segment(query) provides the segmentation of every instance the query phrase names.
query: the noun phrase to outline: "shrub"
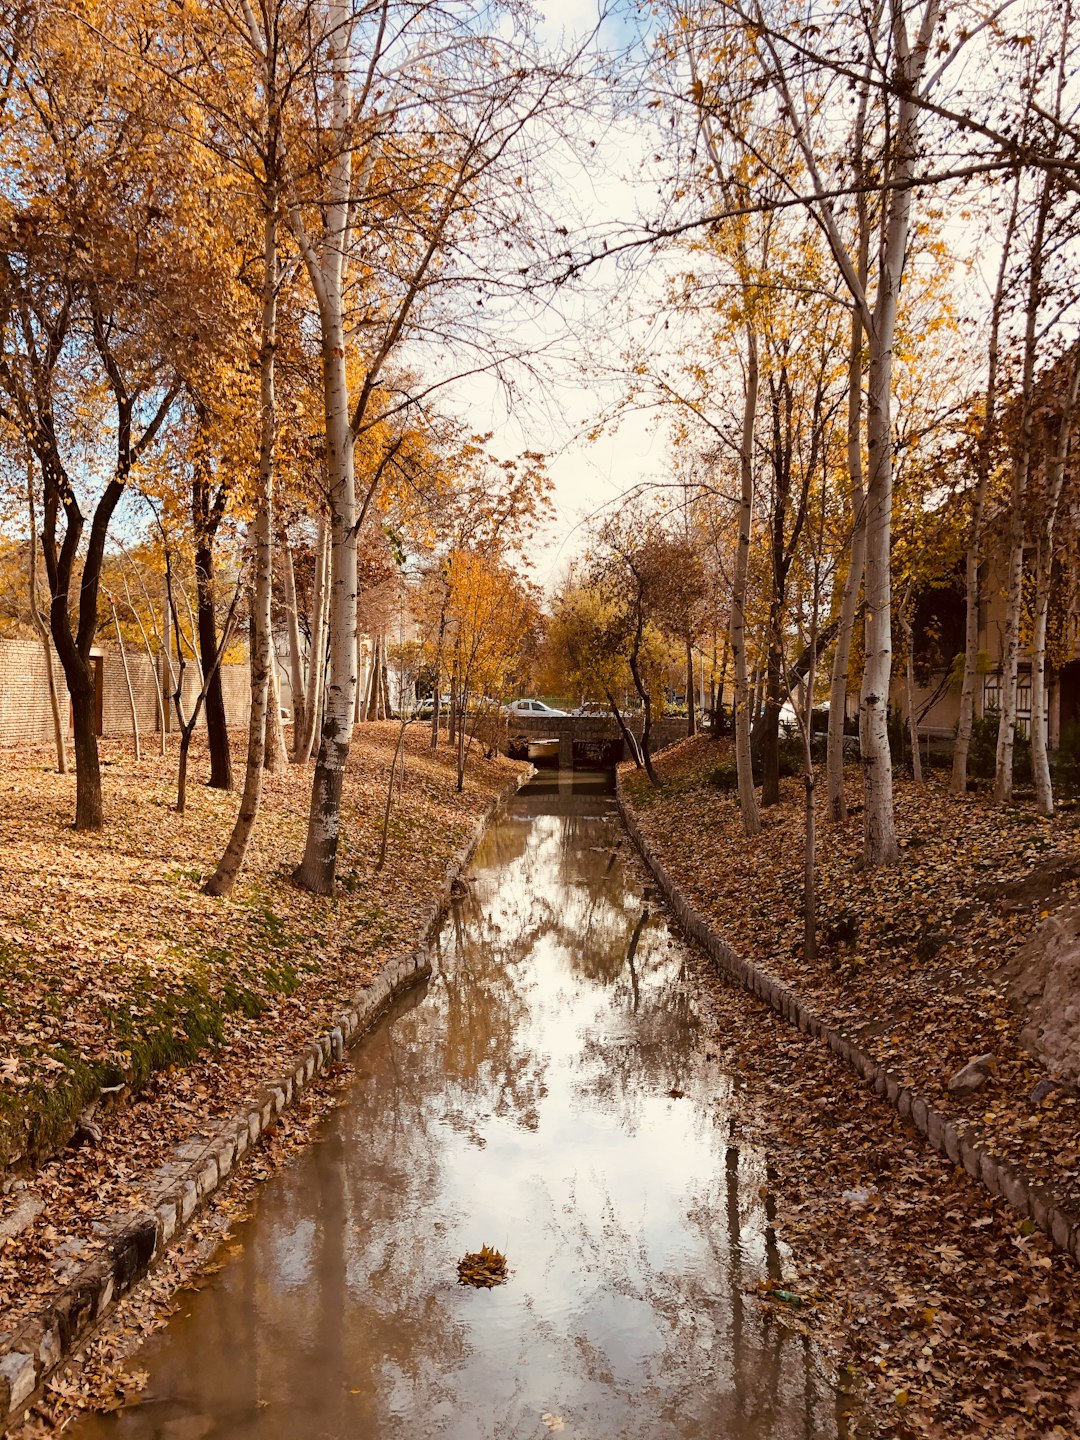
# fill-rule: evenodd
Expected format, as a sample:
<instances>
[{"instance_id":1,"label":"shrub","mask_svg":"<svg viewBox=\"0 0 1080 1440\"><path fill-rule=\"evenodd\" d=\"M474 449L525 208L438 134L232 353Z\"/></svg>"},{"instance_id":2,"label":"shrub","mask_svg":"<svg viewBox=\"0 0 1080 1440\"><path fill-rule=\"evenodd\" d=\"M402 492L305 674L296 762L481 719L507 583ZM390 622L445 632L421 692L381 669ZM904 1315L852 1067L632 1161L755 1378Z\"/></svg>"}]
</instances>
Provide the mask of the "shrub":
<instances>
[{"instance_id":1,"label":"shrub","mask_svg":"<svg viewBox=\"0 0 1080 1440\"><path fill-rule=\"evenodd\" d=\"M972 732L968 758L968 774L974 779L993 780L995 775L998 726L1000 715L996 709L989 709L983 717L974 717L972 724ZM1019 785L1030 785L1033 781L1033 770L1030 739L1017 733L1014 743L1013 762L1013 781Z\"/></svg>"},{"instance_id":2,"label":"shrub","mask_svg":"<svg viewBox=\"0 0 1080 1440\"><path fill-rule=\"evenodd\" d=\"M973 718L968 757L968 774L978 779L993 779L996 766L996 747L999 713L996 709L989 709L984 716Z\"/></svg>"},{"instance_id":3,"label":"shrub","mask_svg":"<svg viewBox=\"0 0 1080 1440\"><path fill-rule=\"evenodd\" d=\"M802 775L804 766L804 749L801 735L789 728L785 728L780 737L778 754L780 778L789 778Z\"/></svg>"},{"instance_id":4,"label":"shrub","mask_svg":"<svg viewBox=\"0 0 1080 1440\"><path fill-rule=\"evenodd\" d=\"M1055 786L1062 792L1071 795L1080 794L1080 722L1073 721L1066 726L1060 735L1058 747L1055 753L1053 770Z\"/></svg>"},{"instance_id":5,"label":"shrub","mask_svg":"<svg viewBox=\"0 0 1080 1440\"><path fill-rule=\"evenodd\" d=\"M734 731L734 722L733 709L718 702L716 707L706 712L706 726L710 734L715 738L733 735Z\"/></svg>"},{"instance_id":6,"label":"shrub","mask_svg":"<svg viewBox=\"0 0 1080 1440\"><path fill-rule=\"evenodd\" d=\"M722 792L731 792L737 790L738 782L737 762L733 752L724 756L718 765L709 773L709 783Z\"/></svg>"}]
</instances>

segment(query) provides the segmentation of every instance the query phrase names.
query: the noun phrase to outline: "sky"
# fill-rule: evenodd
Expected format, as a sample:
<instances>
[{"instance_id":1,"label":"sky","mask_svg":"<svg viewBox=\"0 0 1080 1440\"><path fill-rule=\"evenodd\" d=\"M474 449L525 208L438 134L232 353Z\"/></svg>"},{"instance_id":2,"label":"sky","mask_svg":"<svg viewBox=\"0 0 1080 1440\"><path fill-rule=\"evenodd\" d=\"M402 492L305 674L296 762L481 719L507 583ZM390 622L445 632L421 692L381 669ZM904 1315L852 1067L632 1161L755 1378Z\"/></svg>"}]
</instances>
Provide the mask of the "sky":
<instances>
[{"instance_id":1,"label":"sky","mask_svg":"<svg viewBox=\"0 0 1080 1440\"><path fill-rule=\"evenodd\" d=\"M544 294L545 309L524 311L517 333L530 332L545 353L538 361L541 377L522 381L513 397L492 377L476 377L453 389L453 404L476 431L493 432L493 449L507 457L529 448L547 454L556 520L535 540L530 555L538 582L550 589L585 544L587 521L603 508L613 506L628 489L670 469L667 438L651 419L632 413L593 439L586 438L602 413L613 405L623 389L615 376L623 347L635 332L634 312L658 296L667 267L659 257L647 266L639 262L628 294L626 273L607 260L590 269L568 293ZM555 141L546 153L548 176L561 191L569 228L630 226L653 205L656 182L647 165L657 137L645 111L616 122L599 114L584 119L573 146ZM596 6L584 0L540 0L543 37L555 45L582 40L596 24ZM633 41L630 6L602 22L598 39L601 47L619 47Z\"/></svg>"}]
</instances>

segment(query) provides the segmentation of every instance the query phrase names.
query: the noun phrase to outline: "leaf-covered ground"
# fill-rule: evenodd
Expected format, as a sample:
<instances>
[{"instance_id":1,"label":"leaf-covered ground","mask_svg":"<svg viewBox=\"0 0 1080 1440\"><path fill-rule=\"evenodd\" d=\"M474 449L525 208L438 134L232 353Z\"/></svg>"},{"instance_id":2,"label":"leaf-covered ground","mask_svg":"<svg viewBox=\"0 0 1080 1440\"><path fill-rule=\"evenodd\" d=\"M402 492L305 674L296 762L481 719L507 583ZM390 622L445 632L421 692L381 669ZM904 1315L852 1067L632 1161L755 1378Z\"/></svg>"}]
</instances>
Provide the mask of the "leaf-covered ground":
<instances>
[{"instance_id":1,"label":"leaf-covered ground","mask_svg":"<svg viewBox=\"0 0 1080 1440\"><path fill-rule=\"evenodd\" d=\"M445 747L433 755L421 730L408 731L404 789L394 802L386 869L374 874L396 724L360 727L346 776L337 898L310 897L288 881L303 845L312 770L295 766L266 777L263 805L243 876L232 899L212 899L199 893L233 826L238 798L203 787L204 752L195 750L186 816L175 814L175 756L132 759L128 744L103 743L106 828L99 836L73 832L74 778L54 774L47 749L0 751L0 1164L9 1168L0 1197L0 1310L7 1330L94 1251L93 1221L140 1203L140 1179L208 1119L230 1113L247 1094L276 1073L391 958L414 948L451 856L464 843L488 804L522 768L508 761L471 759L463 795L455 792L452 756ZM65 1145L75 1119L103 1088L125 1085L118 1098L99 1102L91 1119L101 1138L74 1149ZM30 1224L7 1236L13 1218L41 1202L44 1207Z\"/></svg>"},{"instance_id":2,"label":"leaf-covered ground","mask_svg":"<svg viewBox=\"0 0 1080 1440\"><path fill-rule=\"evenodd\" d=\"M809 1039L719 978L707 985L719 1057L759 1097L760 1135L773 1158L783 1236L793 1247L801 1283L816 1299L809 1324L851 1362L869 1388L868 1414L886 1435L1067 1437L1080 1433L1080 1301L1076 1264L940 1157L820 1043ZM993 975L1046 909L1076 898L1076 886L1065 886L1033 912L1012 913L976 892L990 880L1023 875L1057 852L1072 854L1078 841L1072 816L1045 823L1022 805L1001 813L976 798L957 805L937 786L897 788L902 863L883 875L857 870L861 818L820 829L820 921L850 938L830 940L813 968L801 956L802 783L791 781L760 838L748 842L741 834L734 799L710 783L722 753L714 743L696 739L663 756L664 791L654 793L632 773L623 776L643 829L684 891L734 945L792 985L824 1015L843 1017L865 1046L967 1127L982 1129L986 1144L1076 1203L1080 1116L1075 1095L1060 1091L1036 1105L1030 1095L1043 1070L1016 1044L1017 1023ZM966 1101L947 1096L947 1080L964 1061L991 1050L1000 1062L992 1081Z\"/></svg>"},{"instance_id":3,"label":"leaf-covered ground","mask_svg":"<svg viewBox=\"0 0 1080 1440\"><path fill-rule=\"evenodd\" d=\"M1037 1103L1031 1095L1046 1072L1018 1043L1018 1017L1007 1005L1002 968L1049 910L1080 899L1080 881L1068 882L1032 906L983 896L996 881L1018 881L1056 856L1077 859L1080 843L1076 811L1045 821L1026 803L999 810L982 798L953 801L940 783L897 783L896 806L901 863L873 874L857 867L862 841L860 814L837 826L819 822L818 960L811 966L802 957L803 788L801 780L784 781L781 806L765 811L763 833L750 842L742 833L734 798L709 783L721 748L701 738L682 745L663 760L667 789L650 795L637 776L628 777L627 792L641 812L643 826L691 900L740 953L760 961L822 1014L844 1021L870 1053L968 1131L978 1131L993 1154L1010 1159L1080 1211L1080 1096L1060 1087ZM963 1064L988 1052L998 1063L991 1081L967 1098L948 1093L947 1081ZM854 800L859 775L852 769L849 782Z\"/></svg>"}]
</instances>

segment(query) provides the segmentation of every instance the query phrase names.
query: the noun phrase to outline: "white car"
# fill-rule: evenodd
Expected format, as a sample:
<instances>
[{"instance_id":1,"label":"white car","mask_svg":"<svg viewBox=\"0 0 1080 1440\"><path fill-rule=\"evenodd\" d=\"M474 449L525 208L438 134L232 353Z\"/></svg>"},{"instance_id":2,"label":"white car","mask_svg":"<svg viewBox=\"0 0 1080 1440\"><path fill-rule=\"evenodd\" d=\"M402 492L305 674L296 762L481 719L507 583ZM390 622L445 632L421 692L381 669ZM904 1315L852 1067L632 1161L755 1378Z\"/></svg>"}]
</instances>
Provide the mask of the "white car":
<instances>
[{"instance_id":1,"label":"white car","mask_svg":"<svg viewBox=\"0 0 1080 1440\"><path fill-rule=\"evenodd\" d=\"M529 718L557 718L566 716L567 712L546 705L537 699L523 698L513 701L504 708L504 713L510 716Z\"/></svg>"}]
</instances>

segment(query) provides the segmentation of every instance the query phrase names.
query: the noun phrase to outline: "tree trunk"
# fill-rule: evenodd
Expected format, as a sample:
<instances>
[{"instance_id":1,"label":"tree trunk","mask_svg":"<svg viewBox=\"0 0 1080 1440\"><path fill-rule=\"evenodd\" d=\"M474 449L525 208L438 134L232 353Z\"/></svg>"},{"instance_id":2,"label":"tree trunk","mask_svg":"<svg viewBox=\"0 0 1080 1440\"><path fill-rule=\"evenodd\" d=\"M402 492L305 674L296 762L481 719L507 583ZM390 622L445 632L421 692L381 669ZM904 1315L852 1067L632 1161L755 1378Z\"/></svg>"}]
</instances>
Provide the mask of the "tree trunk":
<instances>
[{"instance_id":1,"label":"tree trunk","mask_svg":"<svg viewBox=\"0 0 1080 1440\"><path fill-rule=\"evenodd\" d=\"M1041 814L1051 818L1054 812L1053 790L1049 764L1046 705L1046 639L1052 565L1052 552L1044 537L1040 537L1039 551L1036 558L1036 588L1031 645L1031 710L1030 735L1037 810Z\"/></svg>"},{"instance_id":2,"label":"tree trunk","mask_svg":"<svg viewBox=\"0 0 1080 1440\"><path fill-rule=\"evenodd\" d=\"M1020 621L1022 605L1025 517L1024 512L1031 461L1034 420L1034 379L1038 338L1037 321L1042 294L1043 245L1051 200L1051 181L1049 175L1043 179L1033 236L1028 279L1020 423L1012 454L1011 510L1009 528L1010 550L1008 572L1009 581L1002 652L1002 705L998 728L994 798L998 804L1009 803L1012 795Z\"/></svg>"},{"instance_id":3,"label":"tree trunk","mask_svg":"<svg viewBox=\"0 0 1080 1440\"><path fill-rule=\"evenodd\" d=\"M644 763L642 753L636 737L627 725L612 691L605 690L605 694L630 757L634 761L636 768L641 769Z\"/></svg>"},{"instance_id":4,"label":"tree trunk","mask_svg":"<svg viewBox=\"0 0 1080 1440\"><path fill-rule=\"evenodd\" d=\"M202 674L210 680L205 685L205 718L210 759L209 787L229 791L233 784L230 748L220 668L217 664L218 642L215 606L215 586L212 535L209 531L208 517L204 516L195 548L195 562L198 644Z\"/></svg>"},{"instance_id":5,"label":"tree trunk","mask_svg":"<svg viewBox=\"0 0 1080 1440\"><path fill-rule=\"evenodd\" d=\"M146 656L154 681L160 740L160 754L165 755L165 739L166 729L165 724L166 704L157 663L145 627L137 610L132 603L126 575L124 579L125 593L129 609L135 620L141 636Z\"/></svg>"},{"instance_id":6,"label":"tree trunk","mask_svg":"<svg viewBox=\"0 0 1080 1440\"><path fill-rule=\"evenodd\" d=\"M650 783L657 789L662 788L662 782L655 769L651 752L652 708L651 698L648 687L644 683L640 672L638 656L641 639L641 626L639 622L637 637L629 656L629 664L633 680L643 707L643 722L640 749L643 764Z\"/></svg>"},{"instance_id":7,"label":"tree trunk","mask_svg":"<svg viewBox=\"0 0 1080 1440\"><path fill-rule=\"evenodd\" d=\"M137 709L126 651L124 647L114 600L110 593L109 602L128 695L135 757L137 762L141 760L141 748Z\"/></svg>"},{"instance_id":8,"label":"tree trunk","mask_svg":"<svg viewBox=\"0 0 1080 1440\"><path fill-rule=\"evenodd\" d=\"M985 484L980 474L973 503L970 538L965 557L965 650L958 719L950 781L950 794L960 797L966 793L968 761L974 716L974 695L978 666L979 615L980 595L979 575L982 525L985 506Z\"/></svg>"},{"instance_id":9,"label":"tree trunk","mask_svg":"<svg viewBox=\"0 0 1080 1440\"><path fill-rule=\"evenodd\" d=\"M462 692L460 699L460 709L457 717L456 732L457 762L457 779L456 788L459 793L463 790L463 786L465 767L465 745L467 692Z\"/></svg>"},{"instance_id":10,"label":"tree trunk","mask_svg":"<svg viewBox=\"0 0 1080 1440\"><path fill-rule=\"evenodd\" d=\"M331 131L335 148L327 202L323 214L323 247L321 257L308 241L301 217L294 213L295 229L318 303L324 403L326 470L332 547L328 647L329 662L318 753L313 780L304 855L293 876L298 885L319 894L334 894L342 789L352 736L357 678L357 509L354 467L354 443L348 386L345 312L346 250L355 195L351 138L353 119L351 12L343 0L329 3Z\"/></svg>"},{"instance_id":11,"label":"tree trunk","mask_svg":"<svg viewBox=\"0 0 1080 1440\"><path fill-rule=\"evenodd\" d=\"M353 705L353 723L356 727L364 717L364 701L367 697L367 666L364 657L364 645L360 637L360 628L357 624L356 641L356 701Z\"/></svg>"},{"instance_id":12,"label":"tree trunk","mask_svg":"<svg viewBox=\"0 0 1080 1440\"><path fill-rule=\"evenodd\" d=\"M385 803L380 849L375 868L376 873L381 872L385 863L387 851L388 831L393 795L395 775L399 758L401 758L403 776L404 768L403 749L406 730L409 723L408 719L403 719L400 726L396 747L391 767Z\"/></svg>"},{"instance_id":13,"label":"tree trunk","mask_svg":"<svg viewBox=\"0 0 1080 1440\"><path fill-rule=\"evenodd\" d=\"M771 639L766 668L765 706L761 731L760 756L762 792L761 799L762 808L778 804L780 799L779 778L779 747L780 713L783 701L782 670L782 656L776 642L781 622L782 598L770 622Z\"/></svg>"},{"instance_id":14,"label":"tree trunk","mask_svg":"<svg viewBox=\"0 0 1080 1440\"><path fill-rule=\"evenodd\" d=\"M342 297L339 288L322 317L322 351L332 552L329 621L329 670L325 691L319 751L313 781L305 854L294 876L300 886L319 894L334 894L344 772L349 753L356 686L357 561L355 528L356 510L352 433L350 428Z\"/></svg>"},{"instance_id":15,"label":"tree trunk","mask_svg":"<svg viewBox=\"0 0 1080 1440\"><path fill-rule=\"evenodd\" d=\"M376 701L376 692L378 669L378 635L372 640L372 647L361 710L363 721L373 721L376 717L377 706Z\"/></svg>"},{"instance_id":16,"label":"tree trunk","mask_svg":"<svg viewBox=\"0 0 1080 1440\"><path fill-rule=\"evenodd\" d=\"M697 732L697 723L695 703L695 678L692 641L688 635L686 642L686 667L687 671L686 686L687 708L687 736L695 736Z\"/></svg>"},{"instance_id":17,"label":"tree trunk","mask_svg":"<svg viewBox=\"0 0 1080 1440\"><path fill-rule=\"evenodd\" d=\"M286 528L282 524L278 529L278 546L282 565L284 593L289 629L289 648L291 703L293 730L293 752L290 758L294 760L305 731L305 685L302 649L297 604L293 558Z\"/></svg>"},{"instance_id":18,"label":"tree trunk","mask_svg":"<svg viewBox=\"0 0 1080 1440\"><path fill-rule=\"evenodd\" d=\"M267 734L264 755L264 768L271 772L277 772L285 768L288 762L281 713L281 695L277 662L271 642L271 654L269 674L268 691Z\"/></svg>"},{"instance_id":19,"label":"tree trunk","mask_svg":"<svg viewBox=\"0 0 1080 1440\"><path fill-rule=\"evenodd\" d=\"M37 536L34 497L33 462L28 456L27 467L27 491L29 515L28 557L29 571L29 604L32 624L42 644L57 757L57 769L60 774L68 773L65 732L55 678L52 647L48 629L40 611L37 598L37 577L36 568Z\"/></svg>"},{"instance_id":20,"label":"tree trunk","mask_svg":"<svg viewBox=\"0 0 1080 1440\"><path fill-rule=\"evenodd\" d=\"M863 580L865 549L865 501L862 461L862 360L863 330L859 306L853 308L848 366L847 469L850 494L851 534L848 568L842 596L836 646L831 670L826 762L827 815L830 821L838 822L846 819L847 809L844 782L844 745L851 644ZM863 236L860 276L864 285L868 266L865 258L867 236Z\"/></svg>"},{"instance_id":21,"label":"tree trunk","mask_svg":"<svg viewBox=\"0 0 1080 1440\"><path fill-rule=\"evenodd\" d=\"M162 754L165 755L165 739L170 723L170 711L169 702L174 692L174 680L171 651L171 623L170 604L168 592L168 583L166 583L166 592L163 598L161 634L162 638L162 685L164 701L164 724L162 746Z\"/></svg>"},{"instance_id":22,"label":"tree trunk","mask_svg":"<svg viewBox=\"0 0 1080 1440\"><path fill-rule=\"evenodd\" d=\"M905 647L905 702L912 761L912 773L915 783L922 784L923 780L917 717L915 712L914 695L915 688L913 650L913 632L911 623L902 607L899 617L904 637Z\"/></svg>"},{"instance_id":23,"label":"tree trunk","mask_svg":"<svg viewBox=\"0 0 1080 1440\"><path fill-rule=\"evenodd\" d=\"M760 832L761 824L754 784L750 740L750 694L748 682L745 625L745 604L753 512L753 444L758 392L758 360L756 335L748 328L746 382L740 456L741 485L738 541L733 581L730 620L730 636L735 678L733 703L738 789L741 815L745 835L752 836Z\"/></svg>"},{"instance_id":24,"label":"tree trunk","mask_svg":"<svg viewBox=\"0 0 1080 1440\"><path fill-rule=\"evenodd\" d=\"M712 694L712 705L714 717L718 709L722 710L724 706L724 696L727 680L727 674L730 657L731 639L729 626L724 636L724 642L721 654L719 672L716 671L716 648L714 643L713 654L713 673L711 678Z\"/></svg>"},{"instance_id":25,"label":"tree trunk","mask_svg":"<svg viewBox=\"0 0 1080 1440\"><path fill-rule=\"evenodd\" d=\"M256 822L262 790L272 643L271 618L274 455L277 434L275 376L278 276L277 223L278 197L272 185L266 199L264 226L264 265L260 347L260 460L254 522L255 575L252 608L255 643L250 659L251 702L245 781L238 815L224 853L205 888L206 894L229 895L235 884Z\"/></svg>"},{"instance_id":26,"label":"tree trunk","mask_svg":"<svg viewBox=\"0 0 1080 1440\"><path fill-rule=\"evenodd\" d=\"M437 749L439 732L443 652L446 621L445 601L440 613L433 684L433 708L431 724L430 747L433 751Z\"/></svg>"},{"instance_id":27,"label":"tree trunk","mask_svg":"<svg viewBox=\"0 0 1080 1440\"><path fill-rule=\"evenodd\" d=\"M306 696L304 706L305 725L302 740L296 747L295 758L298 763L306 763L311 757L321 709L321 697L325 679L325 670L329 535L325 516L320 514L312 605L311 634Z\"/></svg>"},{"instance_id":28,"label":"tree trunk","mask_svg":"<svg viewBox=\"0 0 1080 1440\"><path fill-rule=\"evenodd\" d=\"M813 692L816 661L816 635L811 635L812 660L808 680L808 689L804 731L804 877L803 896L804 926L803 951L805 964L813 965L817 958L816 935L816 811L815 780L812 741ZM815 612L812 629L816 631L818 598L815 593Z\"/></svg>"},{"instance_id":29,"label":"tree trunk","mask_svg":"<svg viewBox=\"0 0 1080 1440\"><path fill-rule=\"evenodd\" d=\"M882 306L881 329L871 337L867 415L867 430L870 471L867 499L865 578L865 662L860 698L860 743L865 792L864 833L864 861L870 867L893 864L899 856L893 806L892 766L887 725L887 713L892 664L891 607L891 511L892 505L891 364L895 301L890 308ZM901 254L894 268L892 282L898 291ZM881 285L889 283L883 274Z\"/></svg>"},{"instance_id":30,"label":"tree trunk","mask_svg":"<svg viewBox=\"0 0 1080 1440\"><path fill-rule=\"evenodd\" d=\"M1056 522L1070 449L1073 414L1080 389L1080 358L1074 355L1071 381L1062 411L1056 443L1046 459L1046 481L1036 562L1036 590L1031 648L1032 696L1031 711L1031 744L1037 808L1041 814L1051 818L1055 809L1049 762L1046 705L1046 636L1053 570L1053 551Z\"/></svg>"},{"instance_id":31,"label":"tree trunk","mask_svg":"<svg viewBox=\"0 0 1080 1440\"><path fill-rule=\"evenodd\" d=\"M978 452L976 486L973 498L969 541L965 558L965 649L959 713L949 791L955 796L966 795L968 758L974 717L974 696L978 665L981 542L987 489L991 470L991 456L996 409L1000 330L1008 264L1018 216L1020 175L1014 183L1012 204L1002 248L991 313L986 391Z\"/></svg>"},{"instance_id":32,"label":"tree trunk","mask_svg":"<svg viewBox=\"0 0 1080 1440\"><path fill-rule=\"evenodd\" d=\"M96 729L96 692L93 667L84 663L82 667L83 673L74 684L68 676L68 685L73 714L74 744L76 760L76 806L75 831L99 831L103 825L103 808L99 754Z\"/></svg>"}]
</instances>

